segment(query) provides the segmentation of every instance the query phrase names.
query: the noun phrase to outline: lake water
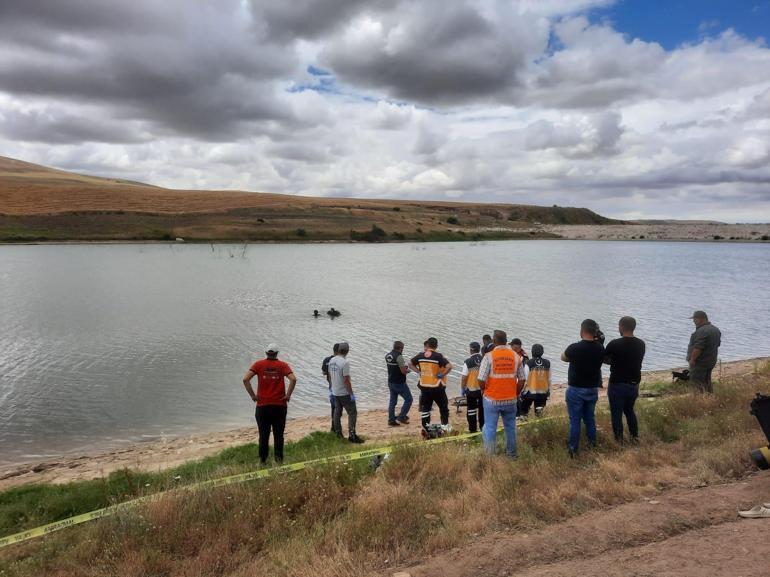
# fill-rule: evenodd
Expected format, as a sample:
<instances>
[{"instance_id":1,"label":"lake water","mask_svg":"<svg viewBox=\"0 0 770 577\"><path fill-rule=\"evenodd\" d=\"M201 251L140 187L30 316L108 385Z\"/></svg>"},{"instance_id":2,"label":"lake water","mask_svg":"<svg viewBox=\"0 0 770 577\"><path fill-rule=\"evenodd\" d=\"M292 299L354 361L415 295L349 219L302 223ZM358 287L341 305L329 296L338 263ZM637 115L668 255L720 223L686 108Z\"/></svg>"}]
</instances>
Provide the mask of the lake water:
<instances>
[{"instance_id":1,"label":"lake water","mask_svg":"<svg viewBox=\"0 0 770 577\"><path fill-rule=\"evenodd\" d=\"M637 334L648 342L645 370L681 366L692 325L688 315L695 309L705 309L723 333L722 361L770 354L770 304L767 289L770 278L770 247L758 244L554 241L512 241L508 242L363 245L171 245L3 246L0 253L0 463L19 462L165 436L252 425L253 407L241 384L243 374L269 341L279 342L282 358L291 364L299 380L289 417L327 413L327 395L319 364L335 342L347 339L351 345L352 379L361 407L385 407L387 396L383 357L395 338L406 342L406 353L416 354L427 337L436 336L445 355L457 365L467 356L467 344L498 327L523 340L526 348L539 341L553 361L557 380L564 380L567 366L557 359L566 345L577 339L580 320L594 317L613 339L619 317L628 313L639 320ZM312 318L312 309L326 310L332 305L344 313L338 319ZM458 380L452 379L449 394L456 394Z\"/></svg>"}]
</instances>

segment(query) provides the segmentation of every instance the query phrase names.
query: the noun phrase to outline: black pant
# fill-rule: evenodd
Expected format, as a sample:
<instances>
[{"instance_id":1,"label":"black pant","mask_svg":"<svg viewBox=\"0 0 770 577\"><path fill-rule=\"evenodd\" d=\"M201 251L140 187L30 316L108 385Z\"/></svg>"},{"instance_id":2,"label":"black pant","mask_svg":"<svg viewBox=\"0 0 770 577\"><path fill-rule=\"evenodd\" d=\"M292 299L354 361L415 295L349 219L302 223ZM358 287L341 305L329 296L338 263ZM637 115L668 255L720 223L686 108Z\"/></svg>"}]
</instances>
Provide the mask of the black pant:
<instances>
[{"instance_id":1,"label":"black pant","mask_svg":"<svg viewBox=\"0 0 770 577\"><path fill-rule=\"evenodd\" d=\"M467 406L467 418L469 430L471 432L476 432L482 428L484 424L484 416L482 398L482 392L479 390L475 390L466 392Z\"/></svg>"},{"instance_id":2,"label":"black pant","mask_svg":"<svg viewBox=\"0 0 770 577\"><path fill-rule=\"evenodd\" d=\"M430 424L432 407L434 402L438 405L440 414L441 423L446 426L449 422L449 405L445 387L440 386L436 387L420 387L421 392L419 402L419 407L421 415L422 426L425 427Z\"/></svg>"},{"instance_id":3,"label":"black pant","mask_svg":"<svg viewBox=\"0 0 770 577\"><path fill-rule=\"evenodd\" d=\"M274 457L277 463L283 461L284 434L287 412L287 407L279 405L265 405L256 407L255 416L259 433L259 457L262 464L266 463L269 452L269 439L272 428L274 443Z\"/></svg>"},{"instance_id":4,"label":"black pant","mask_svg":"<svg viewBox=\"0 0 770 577\"><path fill-rule=\"evenodd\" d=\"M536 409L545 407L548 399L547 395L543 394L534 394L530 395L521 396L518 414L523 416L527 416L533 403Z\"/></svg>"},{"instance_id":5,"label":"black pant","mask_svg":"<svg viewBox=\"0 0 770 577\"><path fill-rule=\"evenodd\" d=\"M625 383L611 383L608 389L608 398L610 406L612 425L614 435L616 440L623 441L623 425L622 416L625 414L631 438L635 440L638 436L638 424L634 409L634 405L638 395L638 385L634 385Z\"/></svg>"}]
</instances>

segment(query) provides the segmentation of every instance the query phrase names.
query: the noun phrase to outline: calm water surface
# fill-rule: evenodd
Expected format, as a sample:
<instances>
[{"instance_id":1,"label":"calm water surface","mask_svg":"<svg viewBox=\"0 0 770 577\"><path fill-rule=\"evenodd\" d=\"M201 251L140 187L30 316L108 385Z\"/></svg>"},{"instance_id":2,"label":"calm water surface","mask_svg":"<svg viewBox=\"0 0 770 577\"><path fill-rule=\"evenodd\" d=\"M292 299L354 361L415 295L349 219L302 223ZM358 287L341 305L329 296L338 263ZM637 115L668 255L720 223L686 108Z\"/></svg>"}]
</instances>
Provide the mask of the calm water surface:
<instances>
[{"instance_id":1,"label":"calm water surface","mask_svg":"<svg viewBox=\"0 0 770 577\"><path fill-rule=\"evenodd\" d=\"M408 353L416 353L427 336L436 336L444 353L457 365L466 357L467 343L498 327L523 340L527 348L539 341L553 360L557 379L564 380L567 366L557 358L566 345L577 339L579 322L593 316L612 338L618 317L631 313L639 322L637 334L648 342L645 370L681 366L692 324L687 317L696 308L706 309L723 332L722 360L770 355L769 247L757 244L514 241L479 244L305 245L125 245L0 247L0 455L0 464L120 445L131 441L252 424L254 409L241 384L242 375L268 342L276 341L300 380L290 408L290 417L326 413L328 404L319 365L335 341L349 340L354 387L362 407L383 407L387 398L383 357L394 339L404 340ZM313 319L311 311L334 306L344 313L338 319ZM452 395L457 391L457 379L450 381Z\"/></svg>"}]
</instances>

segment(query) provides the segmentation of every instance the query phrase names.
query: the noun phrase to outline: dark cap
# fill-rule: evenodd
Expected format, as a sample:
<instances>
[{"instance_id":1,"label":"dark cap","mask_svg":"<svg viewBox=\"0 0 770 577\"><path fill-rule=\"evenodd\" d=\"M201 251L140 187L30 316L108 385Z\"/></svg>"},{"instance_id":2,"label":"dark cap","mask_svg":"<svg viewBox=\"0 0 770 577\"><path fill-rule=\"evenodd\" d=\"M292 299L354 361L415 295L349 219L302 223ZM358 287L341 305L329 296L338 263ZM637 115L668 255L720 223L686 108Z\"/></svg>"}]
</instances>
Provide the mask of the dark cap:
<instances>
[{"instance_id":1,"label":"dark cap","mask_svg":"<svg viewBox=\"0 0 770 577\"><path fill-rule=\"evenodd\" d=\"M700 310L696 310L692 315L690 318L693 319L703 319L707 320L708 318L706 312Z\"/></svg>"}]
</instances>

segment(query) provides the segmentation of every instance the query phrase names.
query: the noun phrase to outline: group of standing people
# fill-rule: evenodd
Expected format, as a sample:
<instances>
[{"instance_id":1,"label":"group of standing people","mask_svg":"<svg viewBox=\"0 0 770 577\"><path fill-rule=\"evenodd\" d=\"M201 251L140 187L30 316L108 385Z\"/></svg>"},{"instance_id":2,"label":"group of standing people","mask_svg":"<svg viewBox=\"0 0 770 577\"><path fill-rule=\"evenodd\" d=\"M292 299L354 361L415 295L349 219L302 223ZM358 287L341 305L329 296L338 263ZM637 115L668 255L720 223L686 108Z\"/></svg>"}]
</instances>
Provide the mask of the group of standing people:
<instances>
[{"instance_id":1,"label":"group of standing people","mask_svg":"<svg viewBox=\"0 0 770 577\"><path fill-rule=\"evenodd\" d=\"M530 359L518 338L508 343L505 331L497 330L491 335L484 335L482 343L472 342L460 372L462 391L467 400L468 429L473 433L480 429L485 452L495 454L498 421L502 420L506 455L515 459L517 455L516 417L527 417L533 404L536 416L542 415L551 389L551 365L541 344L532 345ZM569 364L565 399L569 418L568 451L571 456L578 454L582 427L590 446L595 445L597 439L595 409L602 383L602 365L610 365L608 396L614 437L619 442L625 442L623 416L628 428L630 442L637 443L639 434L634 405L638 397L642 363L646 352L645 342L634 335L637 320L625 315L618 322L619 337L604 345L604 336L595 320L587 319L580 324L580 340L568 346L560 358ZM428 436L433 405L438 405L442 430L449 431L449 403L446 380L454 366L438 349L438 339L431 337L425 341L423 351L406 361L403 354L404 344L397 340L385 358L389 387L388 424L394 427L409 423L409 413L413 400L406 378L411 370L419 375L419 409L423 435ZM256 419L259 431L259 456L262 463L267 461L269 435L273 432L276 462L282 462L286 408L297 381L289 365L277 359L278 346L270 344L265 358L253 364L242 380L256 407ZM333 432L342 438L342 411L348 414L348 440L353 443L364 443L356 431L357 407L350 376L349 343L334 344L333 354L323 360L322 371L328 383ZM696 327L688 345L687 358L691 383L700 391L712 393L711 373L716 363L721 334L703 311L696 311L691 317ZM255 375L259 380L256 394L251 382ZM396 413L399 398L404 399L400 411Z\"/></svg>"}]
</instances>

